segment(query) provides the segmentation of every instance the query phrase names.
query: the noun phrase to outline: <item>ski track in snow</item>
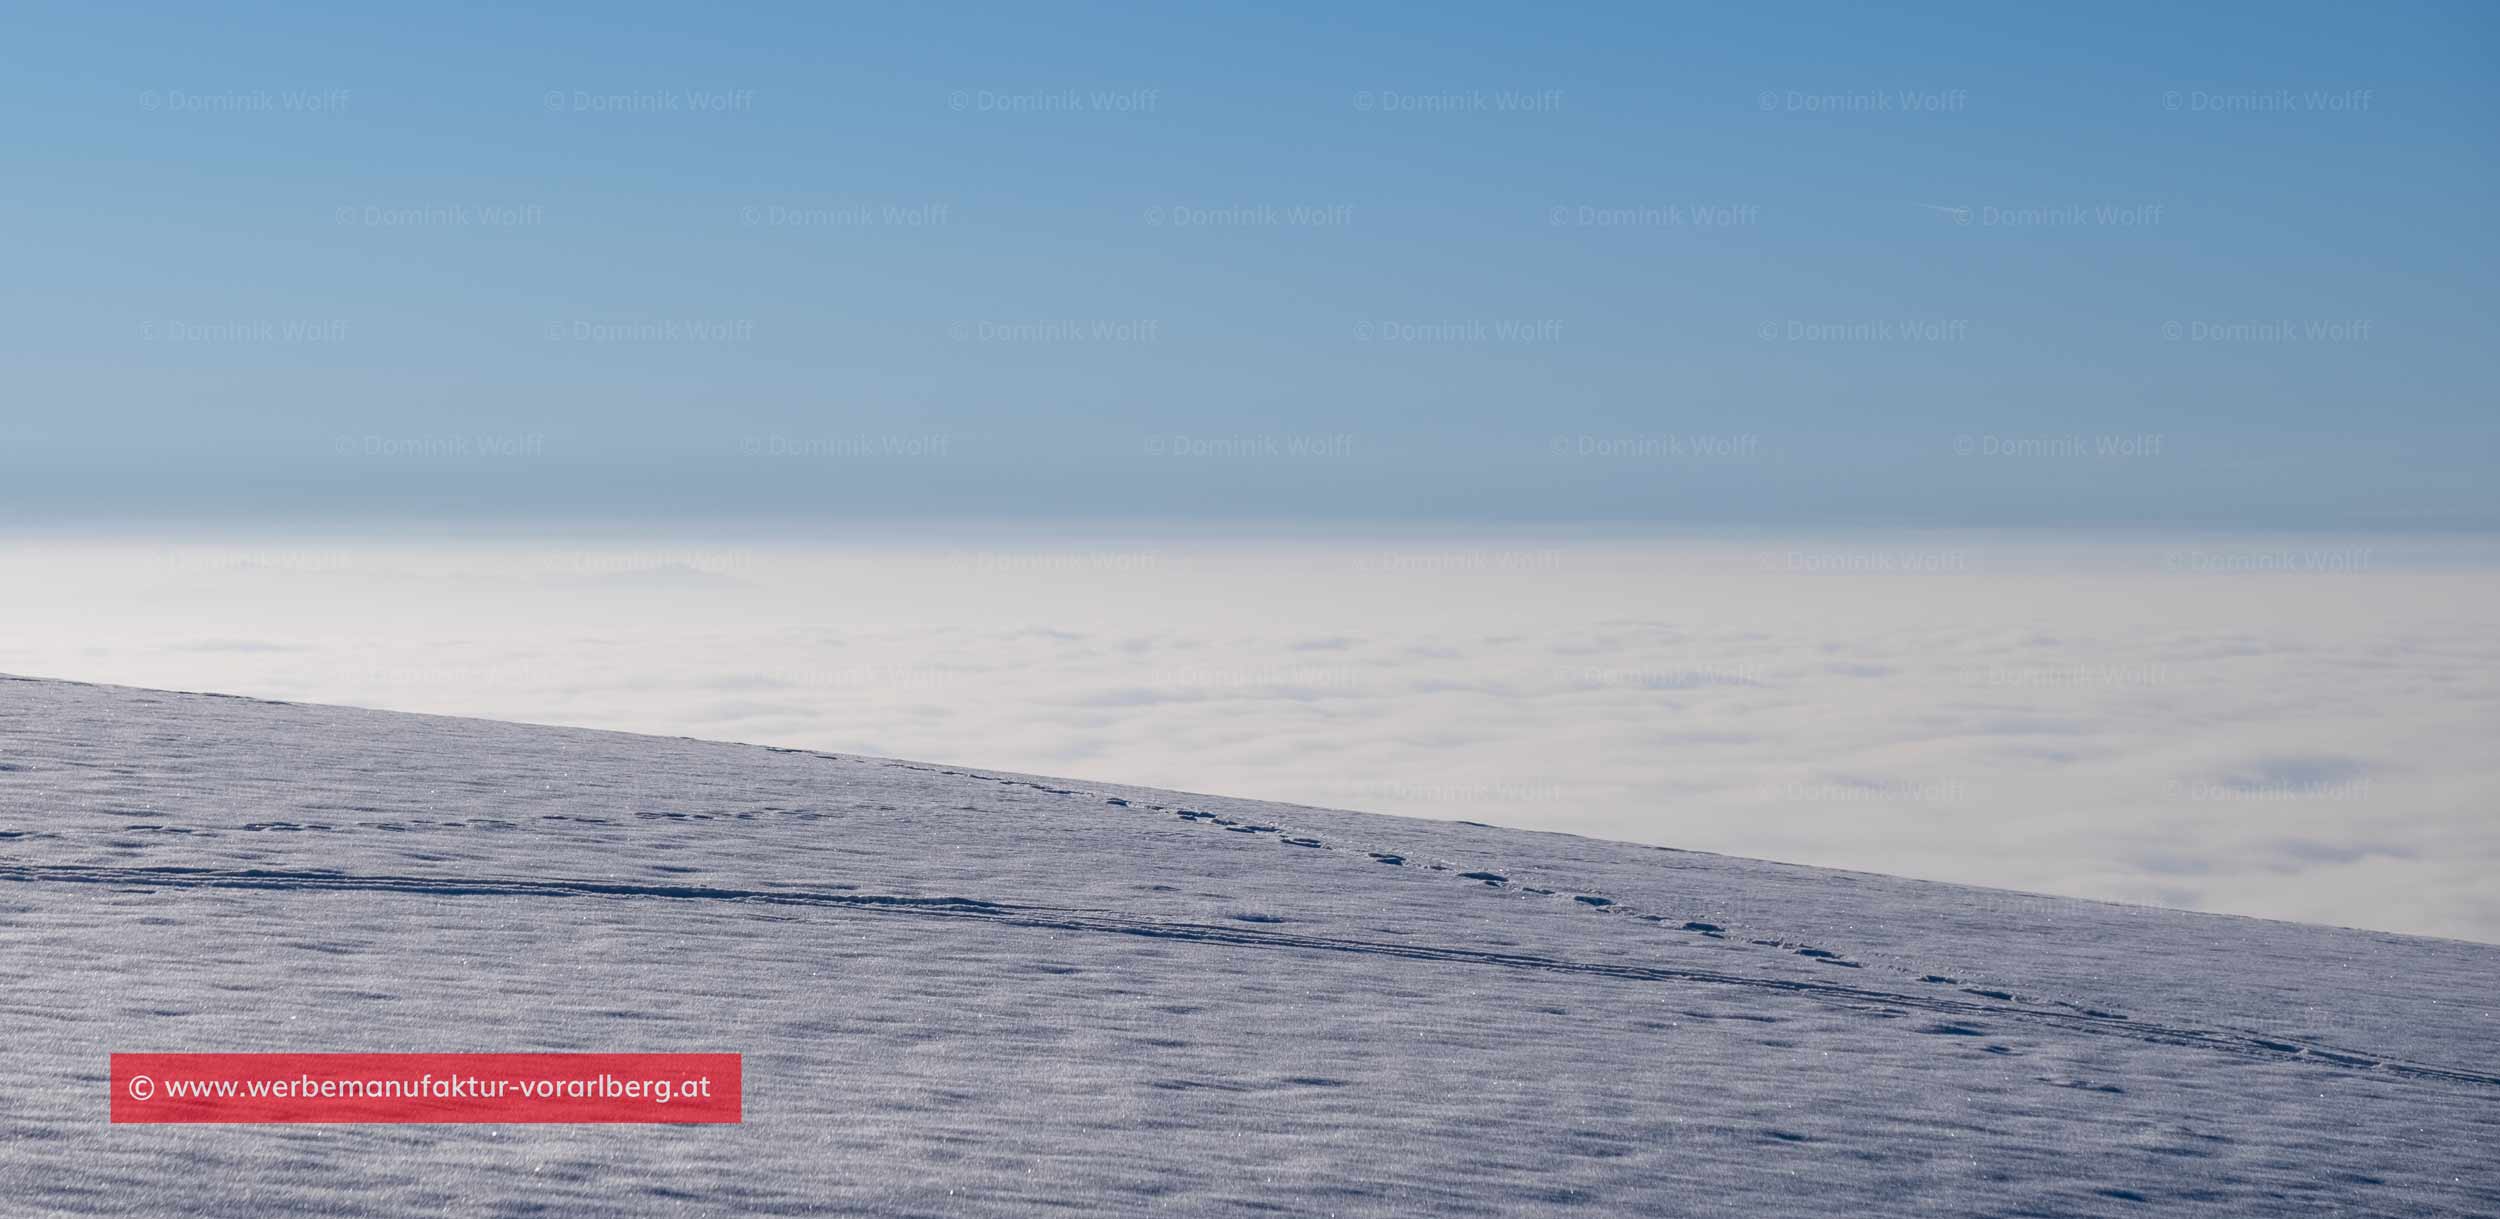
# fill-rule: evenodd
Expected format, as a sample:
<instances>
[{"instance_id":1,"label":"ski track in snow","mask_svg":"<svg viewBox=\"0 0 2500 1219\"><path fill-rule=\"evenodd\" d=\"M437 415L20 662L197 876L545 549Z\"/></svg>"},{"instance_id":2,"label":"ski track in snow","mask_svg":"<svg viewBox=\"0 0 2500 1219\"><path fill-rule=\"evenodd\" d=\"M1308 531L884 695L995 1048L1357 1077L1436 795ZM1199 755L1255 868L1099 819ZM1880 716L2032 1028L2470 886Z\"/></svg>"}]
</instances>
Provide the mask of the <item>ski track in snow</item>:
<instances>
[{"instance_id":1,"label":"ski track in snow","mask_svg":"<svg viewBox=\"0 0 2500 1219\"><path fill-rule=\"evenodd\" d=\"M1187 1075L1125 1078L1122 1058L1010 1057L985 1071L1101 1074L1090 1095L1129 1083L1198 1118L1146 1118L1172 1146L1112 1125L1093 1138L1127 1145L1121 1170L1051 1148L1055 1186L1015 1185L1028 1168L948 1171L928 1144L943 1116L901 1095L880 1138L938 1196L842 1171L740 1168L740 1185L706 1196L651 1182L647 1163L581 1152L559 1202L479 1208L492 1213L1032 1213L1040 1209L1197 1211L1813 1213L2118 1213L2166 1198L2229 1214L2348 1208L2467 1214L2500 1209L2488 1167L2462 1168L2500 1132L2500 1056L2490 1044L2500 948L2046 899L1454 823L1412 821L855 756L0 678L0 945L69 943L98 957L195 912L224 926L252 909L201 901L358 902L353 910L492 928L646 926L651 919L748 918L741 953L802 926L909 929L901 945L1005 934L941 953L1025 953L1043 963L1081 942L1235 952L1226 977L1302 978L1255 961L1287 953L1328 978L1372 977L1420 1011L1428 1037L1332 1044L1340 1065L1237 1086L1213 1063ZM1635 1014L1712 993L1754 1010L1683 1013L1709 1027L1800 1025L1791 1003L1830 1013L1762 1041L1752 1068L1737 1044L1676 1042L1678 1055L1727 1055L1732 1065L1636 1116L1648 1139L1596 1151L1582 1128L1532 1133L1506 1157L1464 1141L1414 1150L1419 1165L1487 1162L1477 1183L1416 1172L1387 1193L1343 1175L1420 1137L1300 1165L1290 1185L1172 1159L1208 1135L1214 1098L1351 1087L1356 1063L1405 1058L1497 1016L1417 992L1412 970L1552 979ZM2040 1057L2069 1067L2027 1077L2055 1094L2167 1113L2165 1094L2241 1097L2256 1126L2227 1113L2210 1149L2172 1128L2149 1151L2197 1170L2116 1183L1984 1125L1962 1132L1992 1153L1965 1163L1915 1139L1841 1151L1839 1132L1789 1117L1757 1129L1769 1166L1724 1145L1725 1098L1782 1079L1820 1111L1891 1129L1934 1100L1913 1094L1870 1110L1850 1074L1799 1076L1783 1057L1815 1049L1867 1059L1872 1078L1987 1095L2004 1081L1984 1065ZM101 1121L100 1063L64 1057L68 961L15 954L0 977L32 997L0 1003L17 1078L59 1080L57 1094L0 1086L17 1145L75 1144L49 1165L0 1149L0 1195L53 1199L28 1213L123 1214L165 1210L64 1180L82 1148L142 1194L195 1163L228 1174L255 1155L234 1131L115 1135L109 1147L60 1124ZM329 1177L372 1175L337 1152L201 1208L207 1213L396 1213L447 1197L395 1180L380 1203L329 1190ZM467 1132L429 1144L335 1130L285 1133L286 1146L397 1146L492 1192L495 1168ZM265 984L241 977L141 1001L160 1020L247 1003ZM2142 1160L2145 1125L2054 1127L2044 1138ZM321 955L420 952L423 935L381 922L351 942L286 944ZM1149 970L1138 978L1184 1024L1228 1001ZM831 1050L745 1044L751 1091ZM1634 1018L1634 1036L1569 1051L1637 1063L1674 1025ZM1714 1158L1655 1141L1710 1113ZM1398 1111L1457 1140L1489 1117ZM1557 1074L1552 1102L1582 1104L1613 1084ZM997 1101L947 1076L930 1093L972 1112ZM322 1010L323 1048L353 1048L349 1010ZM1231 1113L1264 1128L1262 1147L1312 1119ZM124 1022L108 1048L163 1048L163 1037ZM621 1201L580 1165L595 1161L639 1190ZM792 1138L760 1097L748 1129ZM641 1135L609 1135L647 1160L676 1162ZM229 960L252 960L267 930L222 945ZM1096 972L1089 949L1038 976ZM2195 1059L2293 1075L2210 1075ZM2036 1096L2000 1124L2065 1110ZM2094 1042L2154 1056L2123 1070ZM258 1048L188 1032L192 1048ZM631 1002L608 997L601 1019L630 1019ZM2020 1162L2038 1179L2007 1179L1989 1164ZM992 1141L1024 1147L1014 1126L990 1126ZM1148 1036L1147 1054L1196 1043ZM1479 1048L1487 1072L1515 1051ZM715 992L756 984L722 973Z\"/></svg>"}]
</instances>

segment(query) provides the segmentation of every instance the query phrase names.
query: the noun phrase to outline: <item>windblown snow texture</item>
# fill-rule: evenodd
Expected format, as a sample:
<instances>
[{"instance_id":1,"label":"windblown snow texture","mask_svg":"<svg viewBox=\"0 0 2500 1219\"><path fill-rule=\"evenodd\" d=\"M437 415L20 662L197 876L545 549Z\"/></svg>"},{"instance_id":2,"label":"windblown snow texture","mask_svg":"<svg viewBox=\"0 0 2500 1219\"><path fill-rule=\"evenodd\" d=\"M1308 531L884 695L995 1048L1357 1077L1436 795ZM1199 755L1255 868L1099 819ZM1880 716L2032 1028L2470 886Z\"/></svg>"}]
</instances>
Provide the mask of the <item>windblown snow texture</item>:
<instances>
[{"instance_id":1,"label":"windblown snow texture","mask_svg":"<svg viewBox=\"0 0 2500 1219\"><path fill-rule=\"evenodd\" d=\"M1580 839L812 752L4 678L0 687L0 1213L282 1215L1783 1214L2500 1214L2500 947L2043 898ZM727 1127L108 1126L106 1056L117 1050L742 1051L746 1123Z\"/></svg>"}]
</instances>

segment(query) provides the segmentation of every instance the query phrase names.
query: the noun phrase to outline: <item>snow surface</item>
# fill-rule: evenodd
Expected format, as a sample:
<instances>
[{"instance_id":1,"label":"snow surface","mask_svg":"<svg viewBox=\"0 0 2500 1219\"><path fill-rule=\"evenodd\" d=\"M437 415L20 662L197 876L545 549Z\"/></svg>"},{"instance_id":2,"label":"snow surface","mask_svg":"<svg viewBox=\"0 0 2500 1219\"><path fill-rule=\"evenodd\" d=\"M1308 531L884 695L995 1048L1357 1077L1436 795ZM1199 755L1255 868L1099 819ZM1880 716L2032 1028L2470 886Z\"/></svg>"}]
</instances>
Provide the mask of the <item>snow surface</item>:
<instances>
[{"instance_id":1,"label":"snow surface","mask_svg":"<svg viewBox=\"0 0 2500 1219\"><path fill-rule=\"evenodd\" d=\"M2047 898L1535 833L751 746L6 678L0 700L0 1214L275 1215L1797 1214L2500 1214L2500 947ZM109 1126L106 1057L113 1050L734 1050L746 1055L746 1122L737 1126Z\"/></svg>"}]
</instances>

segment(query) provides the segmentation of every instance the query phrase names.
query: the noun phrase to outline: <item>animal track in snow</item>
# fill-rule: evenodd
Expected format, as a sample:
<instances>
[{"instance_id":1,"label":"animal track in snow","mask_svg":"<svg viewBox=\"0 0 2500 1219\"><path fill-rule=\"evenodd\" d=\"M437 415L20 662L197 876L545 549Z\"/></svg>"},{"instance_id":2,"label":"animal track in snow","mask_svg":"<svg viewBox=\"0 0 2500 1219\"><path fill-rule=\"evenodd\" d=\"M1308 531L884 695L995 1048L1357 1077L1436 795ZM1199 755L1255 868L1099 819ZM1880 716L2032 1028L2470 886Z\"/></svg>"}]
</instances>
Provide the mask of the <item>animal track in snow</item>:
<instances>
[{"instance_id":1,"label":"animal track in snow","mask_svg":"<svg viewBox=\"0 0 2500 1219\"><path fill-rule=\"evenodd\" d=\"M1900 992L1808 979L1564 958L1475 947L1314 935L1247 927L1144 918L1112 912L993 902L961 896L893 895L564 879L381 875L271 869L57 866L0 863L0 882L94 885L114 889L224 889L375 893L474 899L667 900L826 908L892 916L974 919L997 925L1303 952L1338 952L1647 982L1700 984L1795 996L1855 1011L1924 1010L1943 1019L1920 1031L1936 1035L1985 1036L1975 1019L2005 1021L2164 1045L2196 1047L2247 1058L2295 1062L2404 1078L2500 1088L2500 1076L2234 1030L2144 1020L2095 1018L2053 1007L1979 1003L1934 992ZM1230 916L1236 922L1278 925L1280 916L1245 910Z\"/></svg>"},{"instance_id":2,"label":"animal track in snow","mask_svg":"<svg viewBox=\"0 0 2500 1219\"><path fill-rule=\"evenodd\" d=\"M1213 825L1238 834L1277 833L1282 843L1301 847L1327 849L1324 840L1308 835L1285 835L1281 826L1244 822L1195 809L1173 808L1149 803L1148 808L1173 812L1179 819ZM1035 782L895 761L882 761L884 765L1021 787L1058 795L1094 795ZM1816 963L1840 968L1863 969L1863 964L1834 951L1771 938L1753 938L1747 942L1760 947L1787 949ZM1662 925L1670 921L1665 916L1644 912L1605 896L1573 894L1572 901L1600 912L1626 914L1645 922ZM1478 881L1490 889L1514 889L1508 874L1482 869L1458 872L1460 878ZM1729 938L1725 926L1701 920L1687 920L1679 929L1709 939L1725 942ZM1368 851L1367 856L1379 863L1404 867L1406 856L1394 852ZM2012 992L1994 989L1962 988L1968 993L2009 1002L2016 999ZM2095 1018L2122 1019L2116 1014L2061 1001L2060 1005ZM1520 892L1543 897L1559 896L1555 889L1521 884L1514 887ZM1105 796L1105 805L1130 808L1130 802L1122 797ZM1453 871L1452 865L1433 861L1425 866L1436 872ZM1929 974L1920 980L1951 984L1955 980ZM812 754L830 761L845 761L840 755Z\"/></svg>"}]
</instances>

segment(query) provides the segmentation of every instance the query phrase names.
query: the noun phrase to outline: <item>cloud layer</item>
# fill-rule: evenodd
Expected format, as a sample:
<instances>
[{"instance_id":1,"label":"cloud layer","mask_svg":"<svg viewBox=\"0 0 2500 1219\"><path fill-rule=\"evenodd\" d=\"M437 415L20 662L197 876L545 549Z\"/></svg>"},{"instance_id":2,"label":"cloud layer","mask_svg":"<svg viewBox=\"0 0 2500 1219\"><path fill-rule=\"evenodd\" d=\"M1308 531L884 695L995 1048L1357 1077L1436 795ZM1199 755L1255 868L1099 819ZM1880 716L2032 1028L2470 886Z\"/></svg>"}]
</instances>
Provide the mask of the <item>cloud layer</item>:
<instances>
[{"instance_id":1,"label":"cloud layer","mask_svg":"<svg viewBox=\"0 0 2500 1219\"><path fill-rule=\"evenodd\" d=\"M1932 536L1604 543L1145 542L1021 547L290 543L163 546L21 542L6 555L22 590L1 613L0 671L816 747L1571 832L2011 888L2500 941L2498 762L2500 569L2480 547L2407 541L2187 539L2082 542Z\"/></svg>"}]
</instances>

